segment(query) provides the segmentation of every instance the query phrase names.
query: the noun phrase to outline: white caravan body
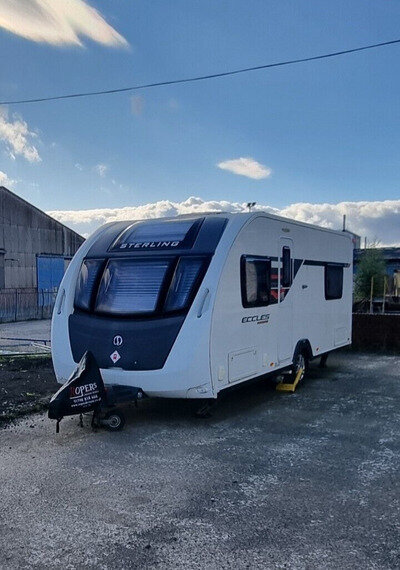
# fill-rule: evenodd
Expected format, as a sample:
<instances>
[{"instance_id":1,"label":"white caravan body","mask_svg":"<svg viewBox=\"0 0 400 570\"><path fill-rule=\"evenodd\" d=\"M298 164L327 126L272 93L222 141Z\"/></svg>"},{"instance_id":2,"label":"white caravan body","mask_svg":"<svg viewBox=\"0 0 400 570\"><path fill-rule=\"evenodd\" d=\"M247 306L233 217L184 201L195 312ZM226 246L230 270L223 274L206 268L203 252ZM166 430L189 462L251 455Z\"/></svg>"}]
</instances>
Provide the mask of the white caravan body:
<instances>
[{"instance_id":1,"label":"white caravan body","mask_svg":"<svg viewBox=\"0 0 400 570\"><path fill-rule=\"evenodd\" d=\"M132 222L117 222L105 225L85 241L71 262L60 285L52 320L52 354L57 381L64 384L87 349L94 354L105 383L140 387L147 396L179 398L216 398L221 390L265 374L287 368L300 350L308 360L351 343L352 277L353 248L351 238L343 232L329 230L265 213L258 212L246 214L205 214Z\"/></svg>"}]
</instances>

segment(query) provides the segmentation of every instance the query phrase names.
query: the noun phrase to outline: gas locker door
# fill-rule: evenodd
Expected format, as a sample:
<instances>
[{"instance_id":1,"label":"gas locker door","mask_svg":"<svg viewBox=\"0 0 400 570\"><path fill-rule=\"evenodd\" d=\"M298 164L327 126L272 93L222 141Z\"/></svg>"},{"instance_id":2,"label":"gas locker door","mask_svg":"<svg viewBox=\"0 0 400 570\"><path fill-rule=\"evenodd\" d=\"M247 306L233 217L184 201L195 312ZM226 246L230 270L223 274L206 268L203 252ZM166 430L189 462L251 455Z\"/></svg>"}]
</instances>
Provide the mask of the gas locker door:
<instances>
[{"instance_id":1,"label":"gas locker door","mask_svg":"<svg viewBox=\"0 0 400 570\"><path fill-rule=\"evenodd\" d=\"M288 238L280 238L279 243L279 257L278 290L279 294L277 331L278 349L278 359L280 363L291 360L293 356L293 295L289 294L293 279L293 261L294 257L293 250L293 241Z\"/></svg>"}]
</instances>

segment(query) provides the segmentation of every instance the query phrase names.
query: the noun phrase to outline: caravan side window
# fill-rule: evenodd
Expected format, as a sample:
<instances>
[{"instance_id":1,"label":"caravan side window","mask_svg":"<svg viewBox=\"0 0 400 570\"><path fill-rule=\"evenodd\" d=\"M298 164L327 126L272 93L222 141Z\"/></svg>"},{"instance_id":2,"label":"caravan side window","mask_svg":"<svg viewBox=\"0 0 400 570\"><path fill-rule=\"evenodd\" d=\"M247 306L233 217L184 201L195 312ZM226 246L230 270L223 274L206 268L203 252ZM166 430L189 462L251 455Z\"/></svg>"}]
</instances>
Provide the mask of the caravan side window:
<instances>
[{"instance_id":1,"label":"caravan side window","mask_svg":"<svg viewBox=\"0 0 400 570\"><path fill-rule=\"evenodd\" d=\"M292 281L291 258L291 254L290 249L287 245L282 248L282 260L281 283L281 287L290 287Z\"/></svg>"},{"instance_id":2,"label":"caravan side window","mask_svg":"<svg viewBox=\"0 0 400 570\"><path fill-rule=\"evenodd\" d=\"M244 308L252 307L265 306L269 304L271 279L271 261L269 258L257 256L242 256L241 261L241 281L242 303Z\"/></svg>"},{"instance_id":3,"label":"caravan side window","mask_svg":"<svg viewBox=\"0 0 400 570\"><path fill-rule=\"evenodd\" d=\"M342 298L343 288L343 267L341 266L327 264L325 267L325 299L328 300L338 299Z\"/></svg>"}]
</instances>

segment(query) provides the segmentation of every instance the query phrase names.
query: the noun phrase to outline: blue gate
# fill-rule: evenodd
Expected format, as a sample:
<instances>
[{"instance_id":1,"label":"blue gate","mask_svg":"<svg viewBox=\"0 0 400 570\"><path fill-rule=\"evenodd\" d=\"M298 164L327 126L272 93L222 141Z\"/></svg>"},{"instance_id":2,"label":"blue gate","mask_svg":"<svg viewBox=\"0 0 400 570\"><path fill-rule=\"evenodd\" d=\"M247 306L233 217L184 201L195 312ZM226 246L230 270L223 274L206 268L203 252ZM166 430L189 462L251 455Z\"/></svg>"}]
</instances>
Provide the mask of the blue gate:
<instances>
[{"instance_id":1,"label":"blue gate","mask_svg":"<svg viewBox=\"0 0 400 570\"><path fill-rule=\"evenodd\" d=\"M38 295L38 302L39 306L49 306L53 301L54 297L54 293L58 288L64 274L64 257L41 256L37 256L37 285L38 291L43 293Z\"/></svg>"}]
</instances>

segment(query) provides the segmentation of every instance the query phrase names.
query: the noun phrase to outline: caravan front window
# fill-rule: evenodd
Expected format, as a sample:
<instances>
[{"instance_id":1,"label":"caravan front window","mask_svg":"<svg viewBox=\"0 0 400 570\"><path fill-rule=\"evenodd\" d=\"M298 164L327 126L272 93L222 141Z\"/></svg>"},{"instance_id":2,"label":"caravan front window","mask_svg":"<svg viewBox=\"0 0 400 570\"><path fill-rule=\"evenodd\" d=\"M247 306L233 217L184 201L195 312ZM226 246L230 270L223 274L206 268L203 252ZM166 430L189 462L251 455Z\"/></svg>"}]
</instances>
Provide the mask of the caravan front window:
<instances>
[{"instance_id":1,"label":"caravan front window","mask_svg":"<svg viewBox=\"0 0 400 570\"><path fill-rule=\"evenodd\" d=\"M167 312L181 310L187 305L190 296L198 279L203 266L204 266L204 258L188 257L182 257L179 261L173 277L165 305L165 309Z\"/></svg>"},{"instance_id":2,"label":"caravan front window","mask_svg":"<svg viewBox=\"0 0 400 570\"><path fill-rule=\"evenodd\" d=\"M183 221L163 221L140 223L135 224L127 233L124 237L127 242L149 242L178 241L182 241L193 224L193 220L187 220Z\"/></svg>"},{"instance_id":3,"label":"caravan front window","mask_svg":"<svg viewBox=\"0 0 400 570\"><path fill-rule=\"evenodd\" d=\"M164 280L171 261L163 259L156 260L122 259L114 259L109 261L103 274L96 301L95 310L101 313L122 314L147 313L155 311Z\"/></svg>"},{"instance_id":4,"label":"caravan front window","mask_svg":"<svg viewBox=\"0 0 400 570\"><path fill-rule=\"evenodd\" d=\"M179 256L151 257L131 258L112 258L108 260L83 260L76 288L74 306L80 310L107 315L133 316L137 315L141 318L166 315L187 310L196 293L210 261L208 256Z\"/></svg>"},{"instance_id":5,"label":"caravan front window","mask_svg":"<svg viewBox=\"0 0 400 570\"><path fill-rule=\"evenodd\" d=\"M75 306L86 311L90 309L92 294L95 282L98 277L100 269L103 263L103 260L92 260L84 260L82 264L78 279L75 294L75 298L74 302Z\"/></svg>"}]
</instances>

